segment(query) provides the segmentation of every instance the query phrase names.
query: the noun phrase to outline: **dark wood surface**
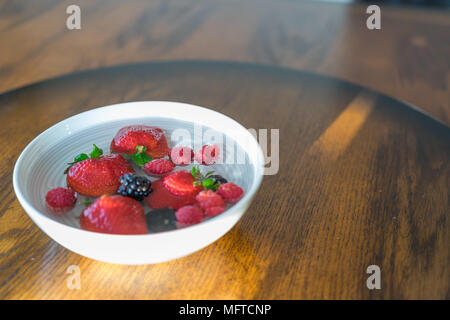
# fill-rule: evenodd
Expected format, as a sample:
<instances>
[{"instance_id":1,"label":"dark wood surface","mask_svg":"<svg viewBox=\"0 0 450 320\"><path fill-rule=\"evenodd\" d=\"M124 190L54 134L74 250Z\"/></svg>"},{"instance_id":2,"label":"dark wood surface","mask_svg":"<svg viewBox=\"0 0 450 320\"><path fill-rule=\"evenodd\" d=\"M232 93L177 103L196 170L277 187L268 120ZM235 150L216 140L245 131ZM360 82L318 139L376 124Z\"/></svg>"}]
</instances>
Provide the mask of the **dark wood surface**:
<instances>
[{"instance_id":1,"label":"dark wood surface","mask_svg":"<svg viewBox=\"0 0 450 320\"><path fill-rule=\"evenodd\" d=\"M61 299L125 298L176 299L376 299L449 298L449 224L450 128L395 100L366 89L319 75L264 65L205 62L169 62L124 66L80 73L29 86L0 96L0 134L2 141L0 206L0 298ZM180 101L206 106L230 116L249 128L280 128L280 169L277 175L265 177L260 190L244 217L229 233L203 250L171 262L145 266L124 266L101 263L70 252L47 237L28 217L15 198L11 183L13 165L22 149L39 133L53 124L79 112L108 104L136 100L163 100ZM381 290L368 290L366 269L370 264L381 267ZM81 271L81 290L69 290L66 286L68 265L78 265Z\"/></svg>"},{"instance_id":2,"label":"dark wood surface","mask_svg":"<svg viewBox=\"0 0 450 320\"><path fill-rule=\"evenodd\" d=\"M197 59L257 62L310 71L347 80L390 95L418 106L446 124L450 124L450 15L448 10L438 10L381 6L382 30L372 31L366 28L366 6L351 6L313 1L271 0L186 0L180 1L158 0L76 0L81 8L82 29L74 31L66 30L66 7L75 1L41 0L37 1L15 0L0 0L0 92L70 72L120 64L148 61Z\"/></svg>"}]
</instances>

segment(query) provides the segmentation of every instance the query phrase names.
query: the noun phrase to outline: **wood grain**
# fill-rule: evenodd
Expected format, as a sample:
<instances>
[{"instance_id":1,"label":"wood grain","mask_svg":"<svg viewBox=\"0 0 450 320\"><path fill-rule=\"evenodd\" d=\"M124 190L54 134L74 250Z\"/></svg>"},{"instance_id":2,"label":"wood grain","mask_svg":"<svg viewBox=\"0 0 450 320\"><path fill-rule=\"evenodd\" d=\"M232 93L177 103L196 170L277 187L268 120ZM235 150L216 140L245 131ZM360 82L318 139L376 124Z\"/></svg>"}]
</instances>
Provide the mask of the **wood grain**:
<instances>
[{"instance_id":1,"label":"wood grain","mask_svg":"<svg viewBox=\"0 0 450 320\"><path fill-rule=\"evenodd\" d=\"M450 129L419 112L390 98L348 83L309 73L254 64L199 62L168 62L132 65L79 73L32 85L0 96L0 133L2 149L0 156L0 299L11 299L320 299L449 299L449 223ZM35 226L15 199L11 183L13 165L22 149L39 133L53 124L79 112L107 104L137 100L161 100L180 101L206 106L236 119L248 128L280 128L280 169L277 175L265 177L260 190L245 216L228 234L206 248L189 256L165 263L146 266L122 266L102 263L79 256L56 244ZM374 264L382 268L381 290L368 290L366 268ZM81 272L81 290L69 290L66 286L68 265L79 265Z\"/></svg>"},{"instance_id":2,"label":"wood grain","mask_svg":"<svg viewBox=\"0 0 450 320\"><path fill-rule=\"evenodd\" d=\"M227 1L199 0L167 1L127 0L76 0L82 11L82 30L67 31L65 8L74 1L41 0L37 1L14 0L0 2L0 92L70 72L126 63L175 60L226 60L264 63L311 71L344 79L390 95L418 106L446 124L450 123L450 16L447 11L393 8L382 5L382 30L373 32L366 28L366 6L356 5L351 6L310 1L268 0L231 0Z\"/></svg>"}]
</instances>

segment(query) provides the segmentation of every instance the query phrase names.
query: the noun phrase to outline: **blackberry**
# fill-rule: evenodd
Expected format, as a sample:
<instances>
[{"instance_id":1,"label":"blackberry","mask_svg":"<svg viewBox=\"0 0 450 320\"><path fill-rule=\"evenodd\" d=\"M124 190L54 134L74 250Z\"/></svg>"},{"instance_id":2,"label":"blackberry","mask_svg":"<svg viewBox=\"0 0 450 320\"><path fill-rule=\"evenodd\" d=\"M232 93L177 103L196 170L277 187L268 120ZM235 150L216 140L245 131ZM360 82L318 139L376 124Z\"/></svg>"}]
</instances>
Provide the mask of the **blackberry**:
<instances>
[{"instance_id":1,"label":"blackberry","mask_svg":"<svg viewBox=\"0 0 450 320\"><path fill-rule=\"evenodd\" d=\"M223 184L228 182L225 178L220 175L211 175L207 177L210 178L214 180L214 184L218 183Z\"/></svg>"},{"instance_id":2,"label":"blackberry","mask_svg":"<svg viewBox=\"0 0 450 320\"><path fill-rule=\"evenodd\" d=\"M141 201L152 192L151 185L151 181L144 177L137 176L129 173L124 175L120 177L120 181L121 185L118 190L119 194L133 198L139 201Z\"/></svg>"}]
</instances>

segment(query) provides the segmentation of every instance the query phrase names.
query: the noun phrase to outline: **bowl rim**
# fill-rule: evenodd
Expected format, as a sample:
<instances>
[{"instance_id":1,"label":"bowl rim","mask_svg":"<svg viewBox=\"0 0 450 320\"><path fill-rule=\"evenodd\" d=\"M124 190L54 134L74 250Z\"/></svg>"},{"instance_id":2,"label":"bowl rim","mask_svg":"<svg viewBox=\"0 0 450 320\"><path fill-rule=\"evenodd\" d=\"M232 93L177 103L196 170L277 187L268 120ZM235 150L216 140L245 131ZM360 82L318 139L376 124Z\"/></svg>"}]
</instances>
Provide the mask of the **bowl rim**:
<instances>
[{"instance_id":1,"label":"bowl rim","mask_svg":"<svg viewBox=\"0 0 450 320\"><path fill-rule=\"evenodd\" d=\"M195 232L211 224L218 223L222 220L228 218L237 213L242 209L246 210L246 205L251 203L261 184L264 173L264 156L261 148L255 137L243 126L237 121L226 115L211 109L196 105L175 101L153 100L139 100L119 103L93 108L83 112L76 114L54 124L35 137L22 151L15 164L13 172L13 188L17 198L22 207L30 218L41 230L43 227L35 221L34 217L42 218L44 222L65 230L98 237L108 237L134 240L132 239L155 238L168 235L170 233L188 233ZM57 127L64 125L87 115L87 114L102 111L110 111L117 108L123 108L132 104L166 104L175 105L185 108L189 108L223 117L241 129L245 130L248 137L252 144L256 144L256 158L257 162L252 165L254 176L253 182L243 198L238 202L221 214L200 223L183 228L155 233L140 234L136 235L102 233L85 230L60 222L49 217L33 206L26 198L22 192L19 182L19 173L26 154L36 144L46 135ZM236 222L240 219L244 212L242 212ZM171 117L160 116L164 118L169 118ZM240 142L233 139L238 144ZM247 155L247 150L243 149ZM113 120L107 120L106 122Z\"/></svg>"}]
</instances>

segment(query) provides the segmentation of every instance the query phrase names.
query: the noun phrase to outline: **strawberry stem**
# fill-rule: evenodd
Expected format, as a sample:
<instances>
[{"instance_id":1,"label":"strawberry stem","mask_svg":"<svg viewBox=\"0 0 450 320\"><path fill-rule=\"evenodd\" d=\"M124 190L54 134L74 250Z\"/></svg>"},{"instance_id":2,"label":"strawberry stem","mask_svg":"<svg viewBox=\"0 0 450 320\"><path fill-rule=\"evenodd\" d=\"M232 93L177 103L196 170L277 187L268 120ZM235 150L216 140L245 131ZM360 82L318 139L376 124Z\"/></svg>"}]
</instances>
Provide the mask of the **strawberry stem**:
<instances>
[{"instance_id":1,"label":"strawberry stem","mask_svg":"<svg viewBox=\"0 0 450 320\"><path fill-rule=\"evenodd\" d=\"M65 169L64 174L67 174L72 166L76 163L90 158L95 159L100 157L103 153L103 152L104 151L94 144L93 143L94 148L90 154L90 157L87 154L83 153L79 154L75 157L73 162L71 162L67 163L68 167Z\"/></svg>"},{"instance_id":2,"label":"strawberry stem","mask_svg":"<svg viewBox=\"0 0 450 320\"><path fill-rule=\"evenodd\" d=\"M146 151L146 147L144 146L137 146L136 149L136 154L141 154L145 152Z\"/></svg>"}]
</instances>

